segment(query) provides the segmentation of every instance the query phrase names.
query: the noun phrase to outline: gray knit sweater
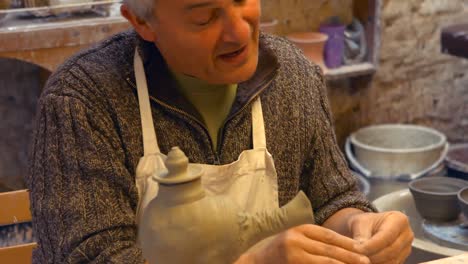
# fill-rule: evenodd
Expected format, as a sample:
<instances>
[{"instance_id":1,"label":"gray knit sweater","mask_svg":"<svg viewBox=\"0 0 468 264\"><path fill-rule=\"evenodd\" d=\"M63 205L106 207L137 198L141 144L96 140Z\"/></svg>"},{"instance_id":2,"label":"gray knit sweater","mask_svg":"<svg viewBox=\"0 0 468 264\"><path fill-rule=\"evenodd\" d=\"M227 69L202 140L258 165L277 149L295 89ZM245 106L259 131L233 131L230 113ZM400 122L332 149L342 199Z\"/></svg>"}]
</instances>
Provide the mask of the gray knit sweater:
<instances>
[{"instance_id":1,"label":"gray knit sweater","mask_svg":"<svg viewBox=\"0 0 468 264\"><path fill-rule=\"evenodd\" d=\"M177 91L160 54L153 45L140 39L132 30L118 35L72 57L52 75L41 95L27 181L31 193L33 226L39 245L33 255L34 263L143 263L141 251L136 244L135 214L138 198L134 175L137 162L143 153L141 127L133 70L133 56L135 45L139 48L145 66L152 103L153 117L161 151L166 154L173 145L181 147L193 163L225 164L235 161L241 152L252 147L251 128L251 104L256 95L261 97L266 131L267 147L274 158L278 176L280 206L285 204L301 190L307 194L313 205L316 223L321 224L340 208L353 207L368 211L373 208L357 189L356 184L336 143L331 116L326 96L324 80L319 68L304 58L301 52L283 38L262 35L260 41L259 67L252 79L239 85L238 92L230 114L220 131L217 151L213 150L209 135L198 113Z\"/></svg>"}]
</instances>

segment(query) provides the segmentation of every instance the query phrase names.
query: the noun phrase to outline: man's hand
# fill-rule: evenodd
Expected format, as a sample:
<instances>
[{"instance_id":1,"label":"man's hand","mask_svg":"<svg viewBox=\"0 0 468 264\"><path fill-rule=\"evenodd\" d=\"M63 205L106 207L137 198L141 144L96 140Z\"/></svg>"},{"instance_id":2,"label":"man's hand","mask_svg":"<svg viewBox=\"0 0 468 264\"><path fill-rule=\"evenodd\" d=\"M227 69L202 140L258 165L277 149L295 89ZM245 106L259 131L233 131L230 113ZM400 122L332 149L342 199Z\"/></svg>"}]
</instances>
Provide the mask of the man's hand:
<instances>
[{"instance_id":1,"label":"man's hand","mask_svg":"<svg viewBox=\"0 0 468 264\"><path fill-rule=\"evenodd\" d=\"M272 264L279 263L283 264L292 263L297 264L314 263L318 264L322 263L351 264L366 264L370 263L369 259L365 256L357 253L356 248L358 246L356 241L352 239L320 226L314 225L302 225L290 229L260 242L237 260L235 264L260 264L265 263Z\"/></svg>"},{"instance_id":2,"label":"man's hand","mask_svg":"<svg viewBox=\"0 0 468 264\"><path fill-rule=\"evenodd\" d=\"M407 217L402 212L392 211L393 212L373 213L362 213L351 216L348 223L352 236L360 244L355 248L363 254L367 255L370 259L372 264L389 263L396 264L404 262L411 252L411 247L414 236Z\"/></svg>"}]
</instances>

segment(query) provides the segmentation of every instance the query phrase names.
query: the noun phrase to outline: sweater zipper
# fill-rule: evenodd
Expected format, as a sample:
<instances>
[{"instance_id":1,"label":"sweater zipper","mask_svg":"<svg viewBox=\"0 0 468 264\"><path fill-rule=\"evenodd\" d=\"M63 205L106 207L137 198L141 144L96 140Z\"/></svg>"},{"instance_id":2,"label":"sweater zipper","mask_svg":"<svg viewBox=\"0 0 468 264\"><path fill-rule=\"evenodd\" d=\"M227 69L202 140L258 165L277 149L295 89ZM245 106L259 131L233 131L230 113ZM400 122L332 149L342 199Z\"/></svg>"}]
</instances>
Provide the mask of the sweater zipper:
<instances>
[{"instance_id":1,"label":"sweater zipper","mask_svg":"<svg viewBox=\"0 0 468 264\"><path fill-rule=\"evenodd\" d=\"M210 147L212 151L212 155L214 156L216 165L220 165L220 158L218 154L218 151L214 151L212 145L213 147L213 142L210 136L209 135L208 130L205 125L196 118L189 114L177 108L171 106L157 99L150 95L149 97L156 102L162 106L187 118L193 121L199 125L204 131L208 137L208 138L210 142ZM137 90L137 88L135 84L131 81L129 77L125 78L129 84L135 89Z\"/></svg>"},{"instance_id":2,"label":"sweater zipper","mask_svg":"<svg viewBox=\"0 0 468 264\"><path fill-rule=\"evenodd\" d=\"M217 153L221 148L221 147L224 135L224 129L226 124L245 109L249 105L250 105L253 100L269 85L270 85L273 80L273 78L272 77L269 81L262 85L260 89L252 96L250 98L247 103L242 106L239 110L229 117L223 122L220 131L220 133L217 138L222 140L218 140L217 145Z\"/></svg>"},{"instance_id":3,"label":"sweater zipper","mask_svg":"<svg viewBox=\"0 0 468 264\"><path fill-rule=\"evenodd\" d=\"M262 85L260 89L253 95L250 98L240 109L228 118L224 120L220 129L220 134L218 135L218 139L216 151L212 149L213 142L210 136L208 137L211 145L210 147L212 150L212 154L215 158L215 165L221 165L220 158L220 151L224 135L224 129L226 124L250 105L253 100L273 81L273 78L269 80L269 81ZM150 98L162 106L170 110L180 114L188 118L198 124L204 131L208 135L209 135L208 130L204 124L197 119L191 115L177 108L171 106L157 99L150 95ZM131 81L129 77L125 78L129 84L135 89L137 89L136 85Z\"/></svg>"}]
</instances>

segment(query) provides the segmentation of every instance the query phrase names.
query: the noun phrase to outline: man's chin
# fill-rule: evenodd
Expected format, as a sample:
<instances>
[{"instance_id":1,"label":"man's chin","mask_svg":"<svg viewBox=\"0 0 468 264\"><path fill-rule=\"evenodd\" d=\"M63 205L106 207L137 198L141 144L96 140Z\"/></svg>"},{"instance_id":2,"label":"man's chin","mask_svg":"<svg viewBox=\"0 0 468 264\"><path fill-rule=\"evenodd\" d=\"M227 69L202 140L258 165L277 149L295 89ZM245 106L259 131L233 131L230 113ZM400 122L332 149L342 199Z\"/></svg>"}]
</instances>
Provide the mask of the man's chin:
<instances>
[{"instance_id":1,"label":"man's chin","mask_svg":"<svg viewBox=\"0 0 468 264\"><path fill-rule=\"evenodd\" d=\"M222 77L215 81L219 84L236 84L241 83L250 79L253 75L254 74L229 74L231 75L226 75Z\"/></svg>"},{"instance_id":2,"label":"man's chin","mask_svg":"<svg viewBox=\"0 0 468 264\"><path fill-rule=\"evenodd\" d=\"M224 83L240 83L248 80L252 78L256 71L257 65L257 61L255 61L255 63L251 62L248 64L243 66L242 68L225 70L220 76L224 76L222 78Z\"/></svg>"}]
</instances>

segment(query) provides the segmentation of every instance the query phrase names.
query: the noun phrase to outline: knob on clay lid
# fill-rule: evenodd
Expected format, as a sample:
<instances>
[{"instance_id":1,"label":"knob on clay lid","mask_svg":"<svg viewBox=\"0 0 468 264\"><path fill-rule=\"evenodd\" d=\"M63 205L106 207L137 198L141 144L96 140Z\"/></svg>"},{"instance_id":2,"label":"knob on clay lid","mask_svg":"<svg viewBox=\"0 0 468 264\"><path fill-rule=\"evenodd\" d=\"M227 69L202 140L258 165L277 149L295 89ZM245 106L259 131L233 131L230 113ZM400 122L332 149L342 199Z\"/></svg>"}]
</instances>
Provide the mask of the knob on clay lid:
<instances>
[{"instance_id":1,"label":"knob on clay lid","mask_svg":"<svg viewBox=\"0 0 468 264\"><path fill-rule=\"evenodd\" d=\"M154 177L158 183L167 185L178 184L184 183L192 181L201 177L203 172L201 167L197 165L193 164L189 164L188 159L182 150L178 147L173 147L168 154L166 159L165 164L168 170L167 172L164 172Z\"/></svg>"}]
</instances>

